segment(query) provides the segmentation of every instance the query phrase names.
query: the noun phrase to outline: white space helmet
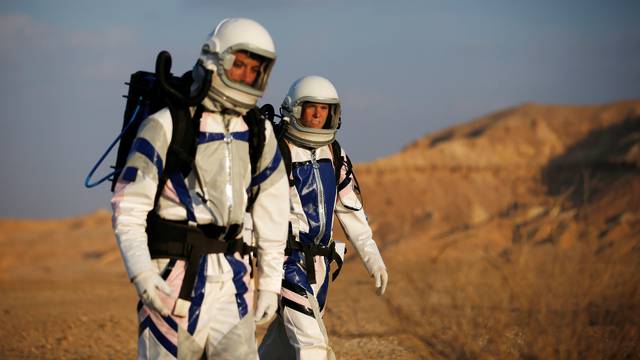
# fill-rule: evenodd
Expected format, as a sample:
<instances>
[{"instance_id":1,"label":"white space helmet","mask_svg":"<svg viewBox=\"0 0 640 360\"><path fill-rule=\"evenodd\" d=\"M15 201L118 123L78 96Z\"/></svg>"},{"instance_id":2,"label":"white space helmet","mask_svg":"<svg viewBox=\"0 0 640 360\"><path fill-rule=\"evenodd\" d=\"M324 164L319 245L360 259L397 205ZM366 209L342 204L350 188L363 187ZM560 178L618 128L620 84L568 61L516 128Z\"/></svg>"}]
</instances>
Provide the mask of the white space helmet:
<instances>
[{"instance_id":1,"label":"white space helmet","mask_svg":"<svg viewBox=\"0 0 640 360\"><path fill-rule=\"evenodd\" d=\"M334 141L336 132L340 125L340 121L341 109L339 96L335 88L331 82L325 78L318 76L306 76L295 81L291 86L281 106L281 112L286 120L288 117L289 123L285 136L294 143L302 146L316 148L320 146L326 145ZM305 126L301 121L303 107L306 102L320 103L330 105L329 113L323 128L318 129Z\"/></svg>"},{"instance_id":2,"label":"white space helmet","mask_svg":"<svg viewBox=\"0 0 640 360\"><path fill-rule=\"evenodd\" d=\"M194 69L194 87L197 87L204 77L204 69L212 70L211 85L208 95L203 102L204 106L210 109L220 110L219 106L236 111L243 114L253 107L263 94L276 57L275 46L273 41L267 30L257 22L244 18L232 18L223 20L210 35L202 47L198 62ZM229 79L225 70L232 69L236 56L236 52L244 52L251 58L261 60L261 66L254 82L250 85Z\"/></svg>"}]
</instances>

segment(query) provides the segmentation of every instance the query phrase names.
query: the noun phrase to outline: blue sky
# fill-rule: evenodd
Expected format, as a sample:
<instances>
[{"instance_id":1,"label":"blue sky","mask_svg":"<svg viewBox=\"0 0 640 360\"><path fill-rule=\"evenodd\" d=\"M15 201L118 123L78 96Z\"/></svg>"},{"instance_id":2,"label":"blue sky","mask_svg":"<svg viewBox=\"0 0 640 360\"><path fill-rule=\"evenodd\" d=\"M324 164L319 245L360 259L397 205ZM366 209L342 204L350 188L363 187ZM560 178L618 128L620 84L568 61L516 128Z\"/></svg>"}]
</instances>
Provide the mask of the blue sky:
<instances>
[{"instance_id":1,"label":"blue sky","mask_svg":"<svg viewBox=\"0 0 640 360\"><path fill-rule=\"evenodd\" d=\"M108 186L90 190L83 188L84 176L121 127L127 78L134 71L153 68L156 54L163 48L172 52L176 74L190 69L207 34L224 18L238 16L253 18L264 25L274 37L279 55L264 101L279 105L291 82L304 75L317 74L333 80L343 100L343 126L338 137L356 162L368 161L397 151L422 135L502 108L528 102L575 104L593 104L640 97L640 1L520 1L516 0L456 1L275 0L93 1L3 1L0 5L0 111L2 115L0 146L3 156L1 217L66 217L108 207Z\"/></svg>"}]
</instances>

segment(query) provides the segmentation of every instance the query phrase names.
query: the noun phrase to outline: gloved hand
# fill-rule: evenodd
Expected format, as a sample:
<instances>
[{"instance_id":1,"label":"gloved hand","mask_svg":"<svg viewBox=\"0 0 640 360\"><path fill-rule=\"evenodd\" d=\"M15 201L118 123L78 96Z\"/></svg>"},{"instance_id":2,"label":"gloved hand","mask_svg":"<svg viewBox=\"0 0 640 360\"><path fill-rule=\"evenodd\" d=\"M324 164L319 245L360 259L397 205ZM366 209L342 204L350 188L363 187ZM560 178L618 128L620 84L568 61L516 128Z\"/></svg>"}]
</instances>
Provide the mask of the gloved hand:
<instances>
[{"instance_id":1,"label":"gloved hand","mask_svg":"<svg viewBox=\"0 0 640 360\"><path fill-rule=\"evenodd\" d=\"M256 309L255 314L255 320L257 325L262 325L270 321L274 316L278 306L278 294L274 292L270 291L259 291L258 293Z\"/></svg>"},{"instance_id":2,"label":"gloved hand","mask_svg":"<svg viewBox=\"0 0 640 360\"><path fill-rule=\"evenodd\" d=\"M388 281L388 274L385 267L379 267L375 269L374 268L372 276L375 278L375 282L376 292L379 297L380 296L384 294Z\"/></svg>"},{"instance_id":3,"label":"gloved hand","mask_svg":"<svg viewBox=\"0 0 640 360\"><path fill-rule=\"evenodd\" d=\"M134 277L133 282L139 297L144 304L164 317L169 315L170 311L162 302L157 291L159 290L169 296L173 295L170 287L155 271L149 270L141 273Z\"/></svg>"}]
</instances>

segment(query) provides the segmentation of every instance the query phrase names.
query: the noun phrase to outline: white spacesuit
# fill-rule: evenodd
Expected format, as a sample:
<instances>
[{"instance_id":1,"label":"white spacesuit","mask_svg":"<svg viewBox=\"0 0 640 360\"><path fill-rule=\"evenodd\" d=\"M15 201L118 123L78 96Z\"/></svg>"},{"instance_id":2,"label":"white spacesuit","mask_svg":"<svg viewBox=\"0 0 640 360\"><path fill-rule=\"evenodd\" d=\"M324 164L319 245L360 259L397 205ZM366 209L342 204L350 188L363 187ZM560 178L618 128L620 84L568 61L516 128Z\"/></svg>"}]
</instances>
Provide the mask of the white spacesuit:
<instances>
[{"instance_id":1,"label":"white spacesuit","mask_svg":"<svg viewBox=\"0 0 640 360\"><path fill-rule=\"evenodd\" d=\"M334 142L336 131L340 123L340 100L334 87L327 79L316 76L307 76L296 81L291 87L281 107L287 128L284 137L290 153L290 191L293 208L291 215L291 235L287 248L278 316L270 326L259 350L261 359L334 359L322 318L325 308L329 283L329 263L336 261L340 269L344 252L344 244L334 242L332 238L333 219L335 213L349 240L362 260L370 275L374 277L378 294L382 295L386 287L388 278L386 268L375 242L360 200L350 161L344 151ZM287 161L286 150L281 146L282 157Z\"/></svg>"},{"instance_id":2,"label":"white spacesuit","mask_svg":"<svg viewBox=\"0 0 640 360\"><path fill-rule=\"evenodd\" d=\"M265 88L275 57L275 48L269 33L259 24L249 19L237 18L222 21L206 41L193 72L194 89L210 79L211 85L201 104L195 158L186 177L179 171L166 175L167 181L156 197L172 134L171 112L166 108L148 117L141 125L112 199L113 226L127 272L141 300L138 306L139 331L138 359L199 359L203 356L218 359L257 359L255 327L249 244L243 242L242 227L251 221L255 234L258 262L256 321L268 321L277 310L277 297L281 289L282 267L287 231L287 219L279 214L289 213L289 196L286 175L270 122L265 123L263 152L257 163L257 171L252 175L249 152L249 128L242 116L255 105ZM211 246L234 244L233 248L212 250ZM247 213L247 203L256 194L251 211Z\"/></svg>"}]
</instances>

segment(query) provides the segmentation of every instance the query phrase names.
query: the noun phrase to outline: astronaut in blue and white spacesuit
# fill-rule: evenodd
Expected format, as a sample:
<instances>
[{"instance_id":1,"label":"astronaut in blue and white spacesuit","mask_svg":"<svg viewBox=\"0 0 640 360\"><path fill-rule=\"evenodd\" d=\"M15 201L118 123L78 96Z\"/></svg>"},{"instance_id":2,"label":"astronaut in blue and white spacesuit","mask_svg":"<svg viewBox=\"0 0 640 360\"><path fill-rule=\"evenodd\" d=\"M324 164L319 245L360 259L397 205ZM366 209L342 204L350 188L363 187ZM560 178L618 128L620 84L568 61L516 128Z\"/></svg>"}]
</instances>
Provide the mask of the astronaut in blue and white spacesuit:
<instances>
[{"instance_id":1,"label":"astronaut in blue and white spacesuit","mask_svg":"<svg viewBox=\"0 0 640 360\"><path fill-rule=\"evenodd\" d=\"M388 279L387 271L377 246L372 237L372 232L358 195L359 191L347 153L335 142L335 135L340 123L340 100L333 84L327 79L317 76L306 76L293 83L281 106L285 129L284 136L279 145L285 163L290 160L289 178L292 209L290 216L290 236L287 247L278 316L271 325L259 349L261 359L335 359L322 319L325 309L329 284L330 264L334 260L341 266L344 253L344 243L334 242L332 237L334 213L341 224L349 241L362 260L370 275L374 277L378 295L384 294Z\"/></svg>"}]
</instances>

